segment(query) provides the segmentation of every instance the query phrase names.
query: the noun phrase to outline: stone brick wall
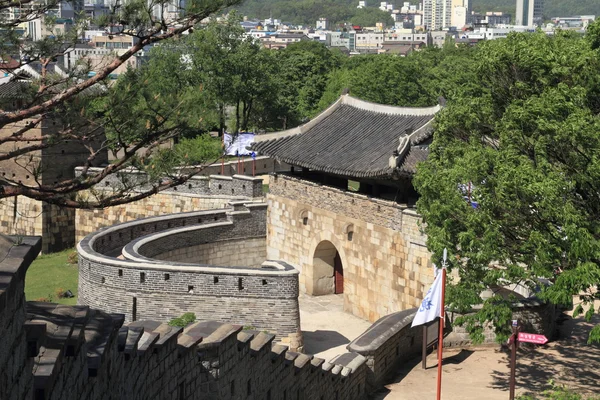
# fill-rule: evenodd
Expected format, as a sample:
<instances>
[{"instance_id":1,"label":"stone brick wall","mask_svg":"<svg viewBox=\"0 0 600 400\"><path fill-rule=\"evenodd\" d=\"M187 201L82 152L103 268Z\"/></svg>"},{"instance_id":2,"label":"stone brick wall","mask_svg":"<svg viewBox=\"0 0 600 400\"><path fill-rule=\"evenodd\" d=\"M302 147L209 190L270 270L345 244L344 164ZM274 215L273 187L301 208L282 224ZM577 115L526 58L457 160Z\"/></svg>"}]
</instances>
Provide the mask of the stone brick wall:
<instances>
[{"instance_id":1,"label":"stone brick wall","mask_svg":"<svg viewBox=\"0 0 600 400\"><path fill-rule=\"evenodd\" d=\"M234 323L275 332L281 340L286 340L294 348L301 346L301 339L298 302L298 271L283 262L267 262L257 269L253 262L264 256L264 248L251 257L236 248L237 257L243 256L255 268L220 265L199 265L156 259L163 253L210 243L216 248L226 242L225 251L230 251L233 244L249 237L256 244L259 240L264 242L265 231L266 203L234 203L227 209L195 212L148 218L102 229L81 241L78 247L79 257L79 303L114 313L123 313L127 321L146 319L166 321L187 312L194 312L200 320L213 320ZM126 259L116 259L122 252Z\"/></svg>"},{"instance_id":2,"label":"stone brick wall","mask_svg":"<svg viewBox=\"0 0 600 400\"><path fill-rule=\"evenodd\" d=\"M33 377L31 373L33 365L33 360L28 358L27 333L25 325L26 321L25 299L24 290L25 274L29 266L41 249L41 241L36 238L25 238L21 246L13 246L5 238L0 237L0 294L0 354L0 398L13 399L26 399L31 398L33 386Z\"/></svg>"},{"instance_id":3,"label":"stone brick wall","mask_svg":"<svg viewBox=\"0 0 600 400\"><path fill-rule=\"evenodd\" d=\"M433 271L429 254L425 246L426 237L421 233L420 218L414 211L394 202L375 198L322 185L285 175L279 174L270 177L270 190L268 195L267 258L286 260L300 271L300 290L312 294L314 282L319 278L314 272L314 255L319 244L327 241L332 243L340 255L344 276L344 307L346 311L373 322L385 315L417 306L423 298L424 292L433 282Z\"/></svg>"},{"instance_id":4,"label":"stone brick wall","mask_svg":"<svg viewBox=\"0 0 600 400\"><path fill-rule=\"evenodd\" d=\"M259 267L266 259L266 239L264 238L253 238L226 240L186 247L168 251L154 256L157 259L167 261L188 263L205 264L224 266L238 266Z\"/></svg>"},{"instance_id":5,"label":"stone brick wall","mask_svg":"<svg viewBox=\"0 0 600 400\"><path fill-rule=\"evenodd\" d=\"M237 175L233 177L223 176L200 176L192 178L185 184L138 201L120 206L111 207L100 210L77 210L75 218L76 224L76 240L80 241L86 236L104 227L124 222L133 221L141 218L175 213L223 208L232 200L249 200L262 198L262 179ZM116 184L119 178L112 175L108 180L101 182L100 186L109 189ZM144 177L135 177L137 174L130 174L143 183Z\"/></svg>"},{"instance_id":6,"label":"stone brick wall","mask_svg":"<svg viewBox=\"0 0 600 400\"><path fill-rule=\"evenodd\" d=\"M0 233L8 235L42 236L42 253L46 253L58 251L75 246L75 210L65 209L39 201L22 196L0 200Z\"/></svg>"}]
</instances>

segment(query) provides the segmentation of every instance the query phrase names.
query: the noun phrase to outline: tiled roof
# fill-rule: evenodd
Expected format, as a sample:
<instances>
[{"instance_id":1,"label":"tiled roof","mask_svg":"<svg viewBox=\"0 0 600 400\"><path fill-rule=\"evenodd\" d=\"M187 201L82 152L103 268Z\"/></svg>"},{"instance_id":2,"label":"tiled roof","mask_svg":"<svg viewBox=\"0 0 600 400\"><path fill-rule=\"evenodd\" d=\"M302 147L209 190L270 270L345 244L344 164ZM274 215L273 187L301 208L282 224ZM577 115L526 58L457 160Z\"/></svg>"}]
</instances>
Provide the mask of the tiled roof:
<instances>
[{"instance_id":1,"label":"tiled roof","mask_svg":"<svg viewBox=\"0 0 600 400\"><path fill-rule=\"evenodd\" d=\"M431 123L440 106L425 108L409 108L386 106L363 101L344 95L334 105L306 124L288 131L256 136L252 149L259 153L289 164L329 173L352 177L375 178L388 178L396 174L413 175L417 163L424 160L428 153L428 146L431 136Z\"/></svg>"},{"instance_id":2,"label":"tiled roof","mask_svg":"<svg viewBox=\"0 0 600 400\"><path fill-rule=\"evenodd\" d=\"M26 98L30 96L30 89L31 85L28 81L16 80L14 81L9 81L0 85L0 98L14 99L21 98Z\"/></svg>"}]
</instances>

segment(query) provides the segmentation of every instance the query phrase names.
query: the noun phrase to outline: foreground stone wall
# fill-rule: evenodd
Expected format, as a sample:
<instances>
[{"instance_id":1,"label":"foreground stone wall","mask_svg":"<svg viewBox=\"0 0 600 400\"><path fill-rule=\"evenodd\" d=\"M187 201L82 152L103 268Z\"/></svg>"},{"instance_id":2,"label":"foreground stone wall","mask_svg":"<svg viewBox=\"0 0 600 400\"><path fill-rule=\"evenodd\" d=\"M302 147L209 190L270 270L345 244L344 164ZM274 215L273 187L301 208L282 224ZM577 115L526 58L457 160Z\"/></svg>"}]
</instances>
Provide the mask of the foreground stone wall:
<instances>
[{"instance_id":1,"label":"foreground stone wall","mask_svg":"<svg viewBox=\"0 0 600 400\"><path fill-rule=\"evenodd\" d=\"M26 238L24 244L14 247L0 243L0 247L10 249L8 255L0 260L0 271L3 277L0 286L0 399L99 400L108 398L121 400L164 399L214 399L316 399L320 398L357 400L367 398L365 358L355 353L348 353L329 362L309 356L286 351L286 346L273 345L274 335L263 332L243 330L241 326L212 322L198 322L183 329L152 321L138 321L123 325L123 316L110 314L83 306L70 306L33 302L25 303L23 288L27 268L41 247L38 240Z\"/></svg>"},{"instance_id":2,"label":"foreground stone wall","mask_svg":"<svg viewBox=\"0 0 600 400\"><path fill-rule=\"evenodd\" d=\"M16 246L0 235L0 298L0 358L0 399L28 399L32 397L33 391L33 360L28 352L27 340L24 286L26 271L41 249L41 239L28 237L24 239L22 245Z\"/></svg>"},{"instance_id":3,"label":"foreground stone wall","mask_svg":"<svg viewBox=\"0 0 600 400\"><path fill-rule=\"evenodd\" d=\"M279 174L270 177L270 190L267 197L268 205L267 258L285 260L300 270L300 290L312 294L316 292L316 286L320 277L315 269L315 253L320 243L331 242L339 254L343 268L344 282L344 307L346 311L370 321L375 321L384 315L418 306L426 290L433 281L433 270L425 242L427 238L420 232L420 218L414 211L397 203L325 186L290 176Z\"/></svg>"},{"instance_id":4,"label":"foreground stone wall","mask_svg":"<svg viewBox=\"0 0 600 400\"><path fill-rule=\"evenodd\" d=\"M126 321L153 319L165 322L186 312L194 312L200 321L215 320L275 332L280 340L290 344L295 349L302 346L298 300L298 271L284 262L265 262L257 268L255 262L264 257L264 249L250 256L232 246L249 238L251 244L264 243L266 224L266 203L231 202L228 209L183 213L143 219L102 229L81 241L78 247L79 257L79 303L110 312L124 314ZM194 263L160 260L161 256L167 253L173 254L183 249L193 249L212 244L218 259L229 265L245 256L246 260L240 266L203 264L200 259ZM225 244L222 250L218 250L221 244ZM235 255L225 255L233 251Z\"/></svg>"}]
</instances>

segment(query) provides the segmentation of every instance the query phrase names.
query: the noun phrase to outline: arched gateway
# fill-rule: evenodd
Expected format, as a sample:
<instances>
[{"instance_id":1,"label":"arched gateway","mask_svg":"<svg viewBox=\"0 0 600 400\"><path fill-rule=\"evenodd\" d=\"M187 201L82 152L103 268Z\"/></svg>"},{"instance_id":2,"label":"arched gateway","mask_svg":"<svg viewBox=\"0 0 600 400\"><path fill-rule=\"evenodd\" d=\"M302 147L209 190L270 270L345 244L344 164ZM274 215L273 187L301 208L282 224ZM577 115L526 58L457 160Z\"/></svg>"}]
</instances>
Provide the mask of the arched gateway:
<instances>
[{"instance_id":1,"label":"arched gateway","mask_svg":"<svg viewBox=\"0 0 600 400\"><path fill-rule=\"evenodd\" d=\"M313 256L312 271L311 287L307 290L311 295L343 294L344 285L343 268L340 255L334 244L329 241L322 241L316 248Z\"/></svg>"}]
</instances>

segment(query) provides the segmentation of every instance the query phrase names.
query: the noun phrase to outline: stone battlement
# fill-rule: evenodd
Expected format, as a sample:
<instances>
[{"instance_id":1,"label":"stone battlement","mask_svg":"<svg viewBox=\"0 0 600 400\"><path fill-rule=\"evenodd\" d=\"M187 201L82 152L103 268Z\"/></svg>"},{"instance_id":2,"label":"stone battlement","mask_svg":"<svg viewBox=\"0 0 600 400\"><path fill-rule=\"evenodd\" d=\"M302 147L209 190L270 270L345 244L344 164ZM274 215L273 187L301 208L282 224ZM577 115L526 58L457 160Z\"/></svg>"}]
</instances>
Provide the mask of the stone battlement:
<instances>
[{"instance_id":1,"label":"stone battlement","mask_svg":"<svg viewBox=\"0 0 600 400\"><path fill-rule=\"evenodd\" d=\"M74 307L30 302L27 306L27 347L33 360L33 386L35 399L105 399L109 392L114 399L188 399L295 398L299 394L307 399L326 394L326 398L361 399L366 395L366 359L357 353L329 362L302 354L287 351L286 347L272 344L275 336L269 333L242 330L242 326L213 322L199 322L184 328L174 327L156 321L136 321L124 325L122 316L109 314L81 306Z\"/></svg>"},{"instance_id":2,"label":"stone battlement","mask_svg":"<svg viewBox=\"0 0 600 400\"><path fill-rule=\"evenodd\" d=\"M231 176L221 175L198 175L192 177L185 183L161 192L164 193L169 193L173 192L204 196L228 196L247 199L249 198L262 197L262 178L236 174ZM125 186L130 187L134 187L136 191L144 191L151 188L151 181L147 174L134 168L129 168L117 173L109 175L100 182L95 188L97 190L106 190L110 191ZM89 168L88 173L92 175L102 170L101 168ZM78 167L74 169L76 177L82 174L83 167Z\"/></svg>"},{"instance_id":3,"label":"stone battlement","mask_svg":"<svg viewBox=\"0 0 600 400\"><path fill-rule=\"evenodd\" d=\"M87 236L78 246L79 260L79 303L106 311L125 315L125 321L152 319L165 322L186 312L194 312L199 320L217 320L224 323L232 323L275 332L279 340L287 341L294 348L301 347L298 298L298 271L283 261L266 261L265 237L266 233L266 203L230 202L230 208L165 215L114 225Z\"/></svg>"}]
</instances>

